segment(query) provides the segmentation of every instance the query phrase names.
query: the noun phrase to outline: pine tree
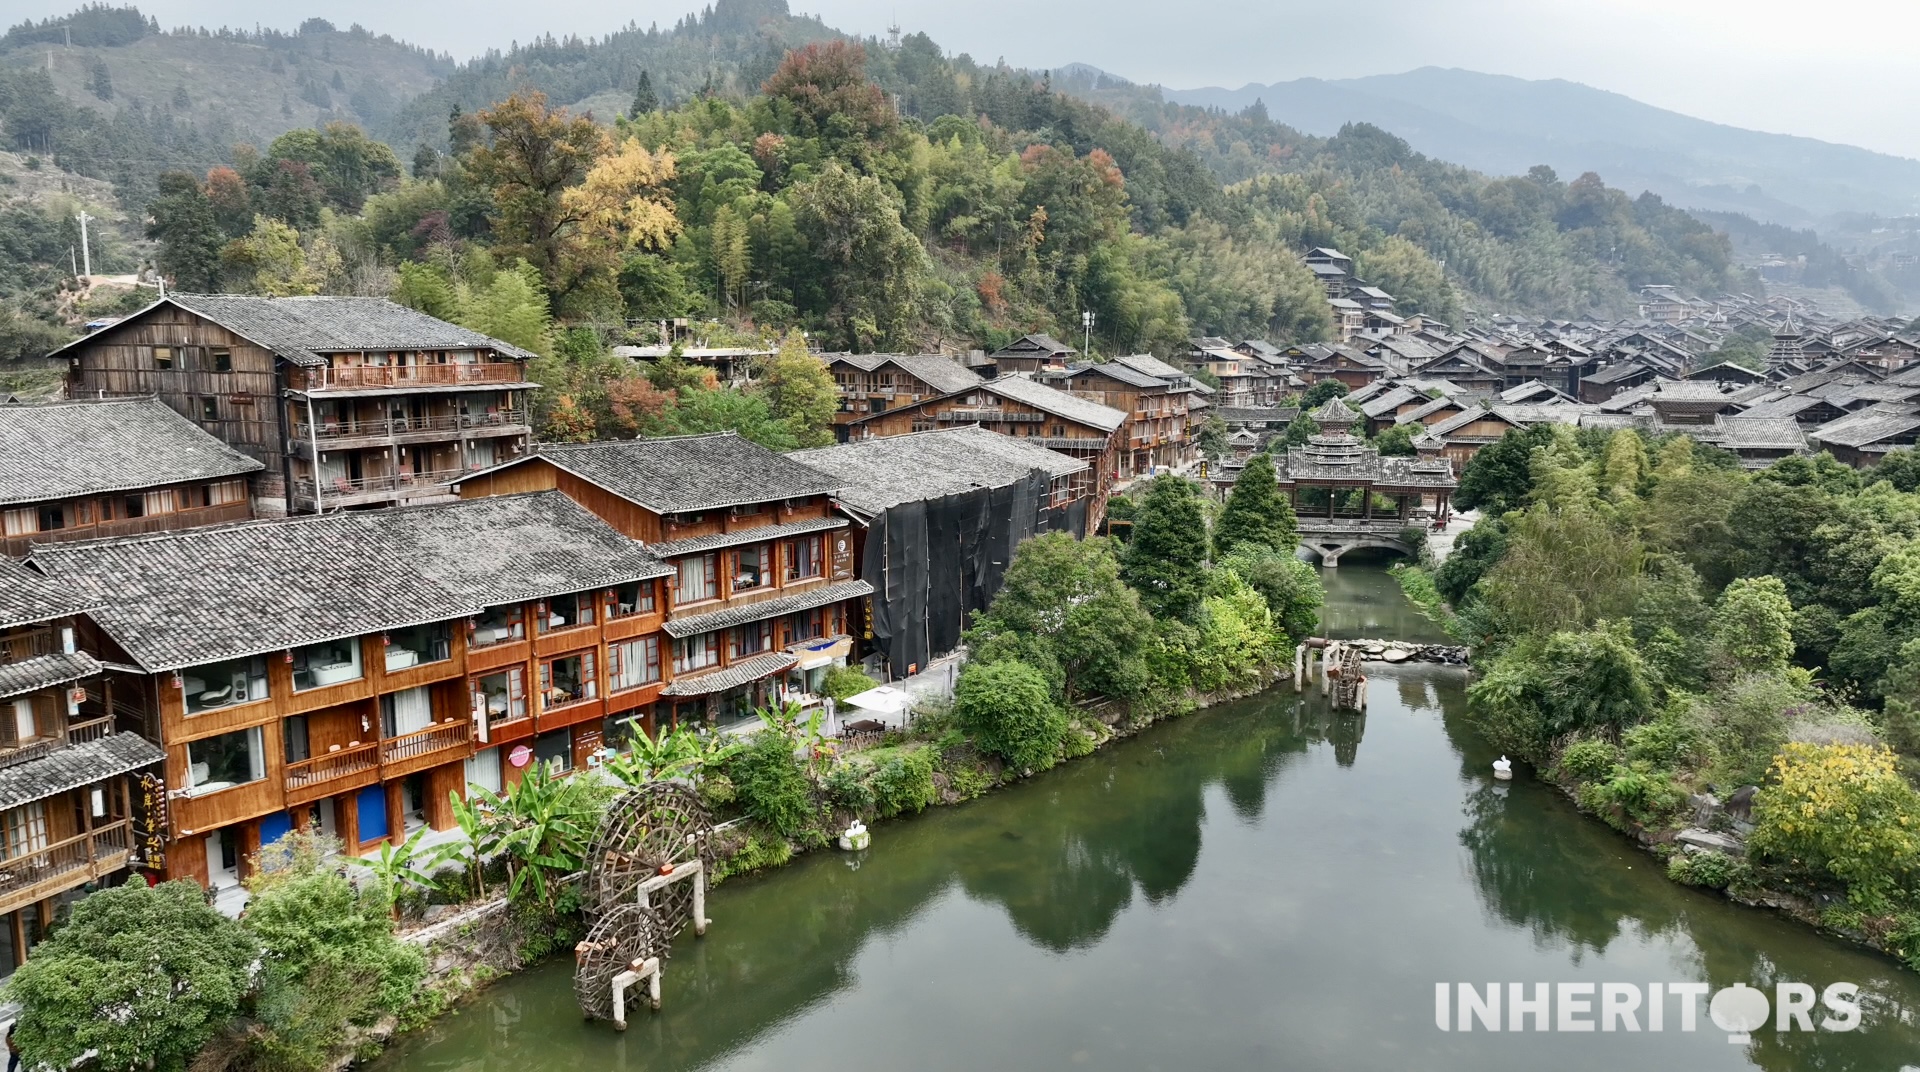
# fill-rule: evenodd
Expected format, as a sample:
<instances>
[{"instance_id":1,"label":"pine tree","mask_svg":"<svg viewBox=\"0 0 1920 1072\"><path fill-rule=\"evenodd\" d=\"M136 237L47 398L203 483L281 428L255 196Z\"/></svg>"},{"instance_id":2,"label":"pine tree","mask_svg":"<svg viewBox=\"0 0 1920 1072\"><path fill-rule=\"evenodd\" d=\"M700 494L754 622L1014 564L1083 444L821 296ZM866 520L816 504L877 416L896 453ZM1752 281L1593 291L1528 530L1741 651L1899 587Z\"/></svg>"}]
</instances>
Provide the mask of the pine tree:
<instances>
[{"instance_id":1,"label":"pine tree","mask_svg":"<svg viewBox=\"0 0 1920 1072\"><path fill-rule=\"evenodd\" d=\"M95 57L90 66L88 85L90 92L100 100L111 100L113 96L113 88L110 71L103 59Z\"/></svg>"},{"instance_id":2,"label":"pine tree","mask_svg":"<svg viewBox=\"0 0 1920 1072\"><path fill-rule=\"evenodd\" d=\"M640 74L629 116L636 118L659 110L660 102L647 71L643 70Z\"/></svg>"},{"instance_id":3,"label":"pine tree","mask_svg":"<svg viewBox=\"0 0 1920 1072\"><path fill-rule=\"evenodd\" d=\"M1142 603L1155 617L1188 620L1196 615L1205 592L1205 563L1208 549L1205 521L1192 483L1172 474L1155 477L1139 507L1121 565L1123 578L1139 593Z\"/></svg>"},{"instance_id":4,"label":"pine tree","mask_svg":"<svg viewBox=\"0 0 1920 1072\"><path fill-rule=\"evenodd\" d=\"M1297 542L1297 521L1290 503L1278 493L1274 466L1269 456L1256 453L1236 481L1214 529L1213 544L1215 559L1223 557L1240 544L1250 543L1289 554Z\"/></svg>"}]
</instances>

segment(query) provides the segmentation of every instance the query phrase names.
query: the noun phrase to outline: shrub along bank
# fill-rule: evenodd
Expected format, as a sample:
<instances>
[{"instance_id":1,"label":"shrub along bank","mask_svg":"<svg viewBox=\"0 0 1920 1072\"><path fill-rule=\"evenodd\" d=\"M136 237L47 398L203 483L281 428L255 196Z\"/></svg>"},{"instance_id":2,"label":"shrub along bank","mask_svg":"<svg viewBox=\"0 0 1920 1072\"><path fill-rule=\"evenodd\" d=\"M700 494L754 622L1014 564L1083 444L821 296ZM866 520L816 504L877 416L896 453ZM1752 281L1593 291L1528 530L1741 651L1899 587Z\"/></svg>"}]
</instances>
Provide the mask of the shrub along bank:
<instances>
[{"instance_id":1,"label":"shrub along bank","mask_svg":"<svg viewBox=\"0 0 1920 1072\"><path fill-rule=\"evenodd\" d=\"M1211 527L1208 504L1182 478L1159 477L1137 497L1130 543L1048 534L1021 545L1002 589L966 636L973 653L951 704L863 751L839 752L815 713L763 710L763 730L742 739L676 729L653 739L637 731L605 766L608 777L555 777L538 764L502 794L470 786L469 800L452 800L460 836L429 850L421 832L365 861L352 881L328 839L296 833L257 856L244 920L223 917L194 883L132 884L82 900L8 985L5 996L22 1004L16 1041L28 1067L66 1067L92 1049L103 1069L320 1071L374 1051L391 1034L433 1017L474 985L572 946L582 935L573 883L599 819L620 788L669 779L691 783L719 820L743 820L722 832L712 881L780 864L827 841L854 819L880 820L962 801L1077 756L1165 717L1264 687L1315 623L1322 596L1316 571L1293 558L1294 520L1267 473L1243 478ZM505 903L504 913L479 925L494 955L488 965L435 967L397 931L459 905ZM842 697L873 687L858 671L841 671L828 684Z\"/></svg>"},{"instance_id":2,"label":"shrub along bank","mask_svg":"<svg viewBox=\"0 0 1920 1072\"><path fill-rule=\"evenodd\" d=\"M1400 570L1403 588L1473 648L1477 679L1469 690L1469 717L1495 746L1529 762L1592 812L1666 856L1671 878L1770 905L1894 953L1920 969L1920 596L1920 458L1904 450L1862 474L1828 457L1790 458L1754 475L1743 472L1731 456L1679 436L1649 442L1631 430L1608 433L1543 426L1510 434L1468 463L1456 502L1484 515L1437 570Z\"/></svg>"}]
</instances>

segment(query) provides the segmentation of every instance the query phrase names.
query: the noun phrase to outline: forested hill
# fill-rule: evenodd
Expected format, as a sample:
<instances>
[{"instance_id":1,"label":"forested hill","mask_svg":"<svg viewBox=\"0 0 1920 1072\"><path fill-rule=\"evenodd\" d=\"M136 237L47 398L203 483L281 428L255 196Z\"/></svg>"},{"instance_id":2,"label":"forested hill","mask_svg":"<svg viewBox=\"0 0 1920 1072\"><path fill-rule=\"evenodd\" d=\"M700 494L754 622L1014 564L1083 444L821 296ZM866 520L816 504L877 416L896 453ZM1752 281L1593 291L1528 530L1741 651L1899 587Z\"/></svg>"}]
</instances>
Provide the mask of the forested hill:
<instances>
[{"instance_id":1,"label":"forested hill","mask_svg":"<svg viewBox=\"0 0 1920 1072\"><path fill-rule=\"evenodd\" d=\"M363 30L310 23L297 35L164 34L131 9L90 8L63 22L17 26L0 61L0 125L13 147L118 183L129 205L155 215L165 264L201 287L379 290L405 262L437 259L453 285L490 280L461 251L528 260L561 317L692 315L814 329L840 346L973 347L1038 329L1073 334L1083 309L1098 312L1097 349L1171 349L1198 332L1292 340L1325 337L1328 309L1297 257L1310 246L1335 245L1356 259L1359 273L1399 297L1401 308L1453 320L1466 308L1561 316L1630 314L1638 286L1657 281L1704 293L1758 288L1712 229L1655 198L1544 170L1498 180L1419 155L1392 134L1365 125L1311 138L1251 108L1232 115L1168 103L1133 87L1081 75L1061 79L945 54L924 34L793 56L796 45L850 40L772 0L722 0L669 29L633 27L596 40L542 40L467 63L385 115L369 104L374 69L325 78L335 122L323 133L304 126L231 152L211 148L234 128L154 105L98 107L26 61L84 25L103 34L73 47L123 56L162 36L313 81L353 43L391 55L396 87L441 61ZM602 163L612 185L639 183L648 164L612 148L628 137L671 164L672 221L625 249L568 214L591 195L570 192ZM516 240L523 189L483 149L508 129L573 140L558 172L536 176L570 239ZM555 107L623 126L604 146L545 111ZM201 94L225 99L240 91L206 79ZM358 134L355 119L393 151Z\"/></svg>"}]
</instances>

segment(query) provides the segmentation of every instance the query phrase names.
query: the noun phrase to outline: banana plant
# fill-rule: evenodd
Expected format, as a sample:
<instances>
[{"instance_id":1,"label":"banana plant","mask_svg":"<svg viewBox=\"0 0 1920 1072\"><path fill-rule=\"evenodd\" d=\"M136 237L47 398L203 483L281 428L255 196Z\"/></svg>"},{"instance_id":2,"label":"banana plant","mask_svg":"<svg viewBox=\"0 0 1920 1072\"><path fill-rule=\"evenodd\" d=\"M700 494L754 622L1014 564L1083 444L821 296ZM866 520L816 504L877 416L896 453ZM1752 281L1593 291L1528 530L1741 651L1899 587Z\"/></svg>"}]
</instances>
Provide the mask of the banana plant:
<instances>
[{"instance_id":1,"label":"banana plant","mask_svg":"<svg viewBox=\"0 0 1920 1072\"><path fill-rule=\"evenodd\" d=\"M397 845L391 842L382 845L377 855L363 861L389 899L391 917L398 919L400 894L411 889L423 889L431 884L431 877L422 864L431 865L419 846L430 828L423 827Z\"/></svg>"}]
</instances>

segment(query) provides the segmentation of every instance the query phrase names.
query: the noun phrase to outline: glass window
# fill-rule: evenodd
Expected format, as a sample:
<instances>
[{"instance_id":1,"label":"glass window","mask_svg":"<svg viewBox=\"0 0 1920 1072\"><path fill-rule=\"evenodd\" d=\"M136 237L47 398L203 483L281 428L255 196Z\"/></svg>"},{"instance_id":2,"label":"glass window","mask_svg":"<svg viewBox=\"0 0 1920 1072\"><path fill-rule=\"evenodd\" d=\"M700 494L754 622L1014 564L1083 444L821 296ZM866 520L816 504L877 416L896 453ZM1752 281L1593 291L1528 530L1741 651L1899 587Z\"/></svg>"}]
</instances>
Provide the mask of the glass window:
<instances>
[{"instance_id":1,"label":"glass window","mask_svg":"<svg viewBox=\"0 0 1920 1072\"><path fill-rule=\"evenodd\" d=\"M385 647L385 670L390 673L418 665L445 661L451 657L449 624L444 622L426 624L393 631L388 634Z\"/></svg>"},{"instance_id":2,"label":"glass window","mask_svg":"<svg viewBox=\"0 0 1920 1072\"><path fill-rule=\"evenodd\" d=\"M56 531L66 528L68 523L65 509L59 503L40 506L38 510L39 531Z\"/></svg>"},{"instance_id":3,"label":"glass window","mask_svg":"<svg viewBox=\"0 0 1920 1072\"><path fill-rule=\"evenodd\" d=\"M680 560L677 564L678 576L674 601L676 605L683 605L717 598L717 554L710 553Z\"/></svg>"},{"instance_id":4,"label":"glass window","mask_svg":"<svg viewBox=\"0 0 1920 1072\"><path fill-rule=\"evenodd\" d=\"M219 372L232 372L231 350L226 347L214 347L209 350L211 363L213 370Z\"/></svg>"},{"instance_id":5,"label":"glass window","mask_svg":"<svg viewBox=\"0 0 1920 1072\"><path fill-rule=\"evenodd\" d=\"M476 721L497 724L518 720L527 716L525 677L523 668L513 667L473 679L473 708Z\"/></svg>"},{"instance_id":6,"label":"glass window","mask_svg":"<svg viewBox=\"0 0 1920 1072\"><path fill-rule=\"evenodd\" d=\"M677 674L715 665L719 662L719 631L674 640L673 653L673 670Z\"/></svg>"},{"instance_id":7,"label":"glass window","mask_svg":"<svg viewBox=\"0 0 1920 1072\"><path fill-rule=\"evenodd\" d=\"M204 422L215 422L219 420L218 400L214 397L204 396L199 399L200 419Z\"/></svg>"},{"instance_id":8,"label":"glass window","mask_svg":"<svg viewBox=\"0 0 1920 1072\"><path fill-rule=\"evenodd\" d=\"M584 652L541 663L541 685L542 709L551 709L592 699L598 695L593 652Z\"/></svg>"},{"instance_id":9,"label":"glass window","mask_svg":"<svg viewBox=\"0 0 1920 1072\"><path fill-rule=\"evenodd\" d=\"M548 764L550 773L562 773L572 770L573 764L571 730L567 727L538 736L534 743L534 754L537 761Z\"/></svg>"},{"instance_id":10,"label":"glass window","mask_svg":"<svg viewBox=\"0 0 1920 1072\"><path fill-rule=\"evenodd\" d=\"M434 721L429 690L425 685L380 696L383 738L402 737L429 729Z\"/></svg>"},{"instance_id":11,"label":"glass window","mask_svg":"<svg viewBox=\"0 0 1920 1072\"><path fill-rule=\"evenodd\" d=\"M49 842L47 820L44 802L36 801L8 811L5 817L5 858L11 859L45 850Z\"/></svg>"},{"instance_id":12,"label":"glass window","mask_svg":"<svg viewBox=\"0 0 1920 1072\"><path fill-rule=\"evenodd\" d=\"M344 638L293 649L293 683L296 692L359 679L364 676L359 638Z\"/></svg>"},{"instance_id":13,"label":"glass window","mask_svg":"<svg viewBox=\"0 0 1920 1072\"><path fill-rule=\"evenodd\" d=\"M267 680L264 657L256 656L195 667L181 672L178 679L184 695L186 713L190 715L235 704L265 700L268 694Z\"/></svg>"},{"instance_id":14,"label":"glass window","mask_svg":"<svg viewBox=\"0 0 1920 1072\"><path fill-rule=\"evenodd\" d=\"M753 590L772 584L772 550L769 544L734 551L734 572L733 587L735 591Z\"/></svg>"},{"instance_id":15,"label":"glass window","mask_svg":"<svg viewBox=\"0 0 1920 1072\"><path fill-rule=\"evenodd\" d=\"M477 786L497 794L503 790L503 783L500 751L498 747L478 752L466 761L466 779L469 785Z\"/></svg>"},{"instance_id":16,"label":"glass window","mask_svg":"<svg viewBox=\"0 0 1920 1072\"><path fill-rule=\"evenodd\" d=\"M174 364L174 353L173 348L166 346L154 346L153 351L154 368L159 369L172 369Z\"/></svg>"},{"instance_id":17,"label":"glass window","mask_svg":"<svg viewBox=\"0 0 1920 1072\"><path fill-rule=\"evenodd\" d=\"M661 677L659 637L650 636L627 642L610 645L608 653L611 691L618 692L659 681Z\"/></svg>"},{"instance_id":18,"label":"glass window","mask_svg":"<svg viewBox=\"0 0 1920 1072\"><path fill-rule=\"evenodd\" d=\"M617 618L652 613L655 609L655 586L653 581L647 580L627 584L616 587L613 592L611 616Z\"/></svg>"},{"instance_id":19,"label":"glass window","mask_svg":"<svg viewBox=\"0 0 1920 1072\"><path fill-rule=\"evenodd\" d=\"M517 604L490 608L475 621L470 638L471 647L481 647L525 638L525 622L522 607Z\"/></svg>"},{"instance_id":20,"label":"glass window","mask_svg":"<svg viewBox=\"0 0 1920 1072\"><path fill-rule=\"evenodd\" d=\"M789 546L788 580L796 580L823 576L823 537L815 535L794 539Z\"/></svg>"},{"instance_id":21,"label":"glass window","mask_svg":"<svg viewBox=\"0 0 1920 1072\"><path fill-rule=\"evenodd\" d=\"M595 619L593 595L585 593L578 593L559 596L545 601L545 610L537 612L540 633L544 633L592 624Z\"/></svg>"},{"instance_id":22,"label":"glass window","mask_svg":"<svg viewBox=\"0 0 1920 1072\"><path fill-rule=\"evenodd\" d=\"M732 632L732 657L736 659L767 651L771 647L772 637L771 619L736 627Z\"/></svg>"},{"instance_id":23,"label":"glass window","mask_svg":"<svg viewBox=\"0 0 1920 1072\"><path fill-rule=\"evenodd\" d=\"M196 794L210 792L262 779L265 775L262 728L255 727L190 742L188 746L189 769L189 786Z\"/></svg>"},{"instance_id":24,"label":"glass window","mask_svg":"<svg viewBox=\"0 0 1920 1072\"><path fill-rule=\"evenodd\" d=\"M24 535L38 532L38 512L32 508L16 508L5 511L0 517L0 529L6 536Z\"/></svg>"},{"instance_id":25,"label":"glass window","mask_svg":"<svg viewBox=\"0 0 1920 1072\"><path fill-rule=\"evenodd\" d=\"M823 609L817 608L812 610L795 614L789 617L789 637L791 642L798 642L815 639L826 635L826 617Z\"/></svg>"}]
</instances>

